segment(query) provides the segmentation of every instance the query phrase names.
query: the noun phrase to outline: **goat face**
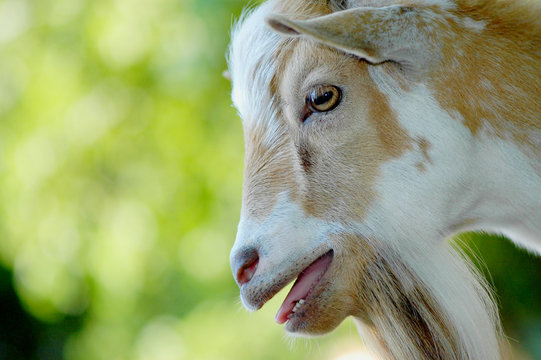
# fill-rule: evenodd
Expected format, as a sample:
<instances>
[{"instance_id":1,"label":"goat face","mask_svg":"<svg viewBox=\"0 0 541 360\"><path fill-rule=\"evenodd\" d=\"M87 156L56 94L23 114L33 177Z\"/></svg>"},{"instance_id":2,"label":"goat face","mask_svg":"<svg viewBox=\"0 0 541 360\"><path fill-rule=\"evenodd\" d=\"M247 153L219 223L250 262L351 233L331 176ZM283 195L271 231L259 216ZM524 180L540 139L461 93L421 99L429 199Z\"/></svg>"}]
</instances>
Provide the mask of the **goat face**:
<instances>
[{"instance_id":1,"label":"goat face","mask_svg":"<svg viewBox=\"0 0 541 360\"><path fill-rule=\"evenodd\" d=\"M229 62L233 85L233 100L243 120L246 149L242 211L236 241L231 253L231 264L245 307L256 310L288 283L298 278L275 318L291 333L318 334L330 331L349 315L355 316L387 339L385 345L395 358L498 359L498 319L483 283L453 251L443 246L440 240L472 219L460 217L476 205L476 197L467 197L467 184L477 180L471 176L471 169L479 154L473 132L451 111L443 108L426 81L443 61L440 54L445 38L459 22L454 15L446 18L442 9L447 2L442 0L432 9L431 5L417 9L409 7L360 8L333 12L326 1L313 1L314 20L294 21L270 15L281 2L275 1L265 3L244 19L234 32ZM477 32L480 25L473 21L462 21L471 33ZM265 18L275 31L288 36L281 36L265 25Z\"/></svg>"},{"instance_id":2,"label":"goat face","mask_svg":"<svg viewBox=\"0 0 541 360\"><path fill-rule=\"evenodd\" d=\"M364 222L373 199L377 196L375 185L382 163L399 156L411 146L409 137L399 125L385 97L370 78L368 64L334 49L314 42L299 39L283 45L264 66L281 68L269 79L264 79L265 71L260 69L256 80L234 83L235 101L244 119L246 157L242 215L236 242L231 258L233 270L241 288L242 300L248 308L257 309L286 284L304 272L284 302L276 317L279 324L287 321L286 328L289 332L316 334L330 331L349 315L360 317L367 304L362 294L365 266L374 262L375 255L367 244L372 233ZM276 36L262 28L272 42ZM330 111L317 111L322 105L331 107ZM317 109L318 95L324 96ZM249 83L248 89L236 88ZM261 46L261 38L253 41Z\"/></svg>"},{"instance_id":3,"label":"goat face","mask_svg":"<svg viewBox=\"0 0 541 360\"><path fill-rule=\"evenodd\" d=\"M316 334L330 331L348 315L365 318L366 303L364 274L372 272L365 267L382 262L372 245L374 236L384 233L367 222L373 201L378 195L376 187L382 164L401 155L413 147L412 140L399 124L387 98L375 84L371 77L368 63L321 43L299 38L290 40L279 37L265 26L262 17L266 9L264 5L247 20L237 34L232 50L233 99L244 120L246 155L242 210L236 242L231 254L233 272L241 289L241 298L246 307L256 310L288 283L299 277L276 316L277 323L286 323L286 329L293 333ZM389 73L395 71L393 64L381 65Z\"/></svg>"},{"instance_id":4,"label":"goat face","mask_svg":"<svg viewBox=\"0 0 541 360\"><path fill-rule=\"evenodd\" d=\"M249 114L244 121L246 156L242 216L235 246L232 252L232 267L241 288L242 300L248 308L257 309L280 289L305 271L277 314L276 320L281 323L287 320L287 331L315 334L329 331L336 326L348 315L359 315L359 280L367 250L361 238L352 241L351 225L361 223L375 193L373 189L379 165L385 159L398 155L408 147L407 137L395 122L385 98L369 80L367 64L327 47L299 40L282 53L283 73L274 79L277 87L271 96L275 110L262 114L268 118L253 119L249 108L240 110ZM333 110L317 112L311 103L320 93L325 98L325 90L329 101L338 102ZM383 138L378 127L386 127L392 135ZM300 299L302 304L293 309Z\"/></svg>"}]
</instances>

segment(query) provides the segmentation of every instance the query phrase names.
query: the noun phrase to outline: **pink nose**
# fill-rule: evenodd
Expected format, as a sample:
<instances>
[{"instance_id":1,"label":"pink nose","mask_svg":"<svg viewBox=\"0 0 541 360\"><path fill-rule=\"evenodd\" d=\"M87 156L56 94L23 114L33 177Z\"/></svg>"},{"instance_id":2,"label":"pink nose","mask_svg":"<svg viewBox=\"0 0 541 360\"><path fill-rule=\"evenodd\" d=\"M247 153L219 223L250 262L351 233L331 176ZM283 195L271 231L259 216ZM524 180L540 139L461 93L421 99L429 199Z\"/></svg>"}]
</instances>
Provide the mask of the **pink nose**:
<instances>
[{"instance_id":1,"label":"pink nose","mask_svg":"<svg viewBox=\"0 0 541 360\"><path fill-rule=\"evenodd\" d=\"M235 274L236 281L239 286L249 282L253 277L257 269L259 261L259 256L257 250L251 248L249 249L244 249L236 254L233 259L232 264L233 273Z\"/></svg>"}]
</instances>

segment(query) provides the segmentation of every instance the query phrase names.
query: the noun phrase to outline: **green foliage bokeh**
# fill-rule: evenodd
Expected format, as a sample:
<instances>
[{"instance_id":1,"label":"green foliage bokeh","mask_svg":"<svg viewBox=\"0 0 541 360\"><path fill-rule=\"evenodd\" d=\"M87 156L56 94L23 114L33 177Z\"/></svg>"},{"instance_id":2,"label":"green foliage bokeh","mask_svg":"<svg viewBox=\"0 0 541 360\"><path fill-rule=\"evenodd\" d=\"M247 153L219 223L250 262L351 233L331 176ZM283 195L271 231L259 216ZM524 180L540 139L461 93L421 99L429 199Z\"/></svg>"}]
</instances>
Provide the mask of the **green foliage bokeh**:
<instances>
[{"instance_id":1,"label":"green foliage bokeh","mask_svg":"<svg viewBox=\"0 0 541 360\"><path fill-rule=\"evenodd\" d=\"M35 321L15 317L13 327L30 334L36 328L36 351L26 355L0 336L0 358L65 358L71 360L102 359L338 359L347 350L362 348L353 325L349 321L331 336L312 341L284 339L283 329L271 321L283 294L253 315L240 308L237 289L229 272L228 253L234 239L240 206L244 146L241 123L229 101L229 82L221 77L232 18L239 15L246 1L182 0L5 0L0 2L0 254L6 289L12 283L23 310ZM522 329L511 321L519 314L539 330L539 308L518 304L509 316L511 329ZM528 282L508 295L541 301ZM489 268L497 273L501 254L495 254ZM531 260L530 269L541 269L537 260ZM533 341L541 338L535 331Z\"/></svg>"}]
</instances>

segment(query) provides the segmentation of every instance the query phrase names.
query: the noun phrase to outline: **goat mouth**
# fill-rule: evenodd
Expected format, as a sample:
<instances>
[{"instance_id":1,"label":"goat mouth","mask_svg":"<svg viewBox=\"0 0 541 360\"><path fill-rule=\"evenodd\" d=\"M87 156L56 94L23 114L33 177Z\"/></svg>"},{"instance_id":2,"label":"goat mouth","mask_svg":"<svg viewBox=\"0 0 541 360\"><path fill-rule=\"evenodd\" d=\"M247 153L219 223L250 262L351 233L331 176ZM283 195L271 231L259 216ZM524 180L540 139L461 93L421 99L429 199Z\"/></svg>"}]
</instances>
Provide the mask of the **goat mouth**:
<instances>
[{"instance_id":1,"label":"goat mouth","mask_svg":"<svg viewBox=\"0 0 541 360\"><path fill-rule=\"evenodd\" d=\"M275 317L275 321L279 324L283 324L293 317L303 306L307 299L326 273L333 259L334 251L332 249L318 258L307 267L298 275L297 279L282 304Z\"/></svg>"}]
</instances>

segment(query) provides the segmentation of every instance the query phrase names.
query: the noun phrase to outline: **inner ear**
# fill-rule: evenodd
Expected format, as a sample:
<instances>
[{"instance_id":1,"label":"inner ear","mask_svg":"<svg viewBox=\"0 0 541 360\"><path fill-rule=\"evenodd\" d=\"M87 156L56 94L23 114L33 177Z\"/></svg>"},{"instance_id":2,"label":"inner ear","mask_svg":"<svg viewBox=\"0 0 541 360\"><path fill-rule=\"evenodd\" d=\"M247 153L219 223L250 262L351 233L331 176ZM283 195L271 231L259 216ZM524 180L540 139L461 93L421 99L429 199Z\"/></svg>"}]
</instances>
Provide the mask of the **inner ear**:
<instances>
[{"instance_id":1,"label":"inner ear","mask_svg":"<svg viewBox=\"0 0 541 360\"><path fill-rule=\"evenodd\" d=\"M266 23L276 32L284 35L293 36L297 36L301 34L292 27L294 23L281 16L277 15L272 15L265 19Z\"/></svg>"}]
</instances>

